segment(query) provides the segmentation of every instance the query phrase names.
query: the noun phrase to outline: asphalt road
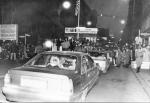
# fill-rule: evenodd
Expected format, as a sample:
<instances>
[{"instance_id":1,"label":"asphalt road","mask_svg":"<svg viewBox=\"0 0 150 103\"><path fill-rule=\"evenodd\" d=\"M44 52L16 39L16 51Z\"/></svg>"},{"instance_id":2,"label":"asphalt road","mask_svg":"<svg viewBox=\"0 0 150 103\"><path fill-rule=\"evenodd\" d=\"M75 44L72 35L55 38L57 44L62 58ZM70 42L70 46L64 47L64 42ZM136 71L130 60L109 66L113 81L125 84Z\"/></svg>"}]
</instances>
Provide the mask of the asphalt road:
<instances>
[{"instance_id":1,"label":"asphalt road","mask_svg":"<svg viewBox=\"0 0 150 103\"><path fill-rule=\"evenodd\" d=\"M87 97L86 101L89 102L150 102L150 98L149 96L143 87L143 86L139 81L138 79L133 72L129 68L125 68L121 67L121 68L112 67L108 72L107 74L103 75L100 76L99 82L90 92Z\"/></svg>"},{"instance_id":2,"label":"asphalt road","mask_svg":"<svg viewBox=\"0 0 150 103\"><path fill-rule=\"evenodd\" d=\"M21 63L14 61L4 60L0 60L0 102L6 102L5 97L2 95L1 90L2 85L3 87L4 81L4 76L7 72L9 69L19 66L23 64L23 62L19 62Z\"/></svg>"},{"instance_id":3,"label":"asphalt road","mask_svg":"<svg viewBox=\"0 0 150 103\"><path fill-rule=\"evenodd\" d=\"M131 70L131 69L120 67L121 68L111 67L109 71L105 74L103 74L100 76L98 84L93 87L87 96L87 97L86 101L89 102L150 102L150 98L149 96L143 87L138 80L138 79ZM19 66L20 65L19 63L11 62L6 62L2 61L5 63L0 62L0 90L3 85L3 77L7 70L13 67ZM5 98L0 92L0 102L5 102Z\"/></svg>"}]
</instances>

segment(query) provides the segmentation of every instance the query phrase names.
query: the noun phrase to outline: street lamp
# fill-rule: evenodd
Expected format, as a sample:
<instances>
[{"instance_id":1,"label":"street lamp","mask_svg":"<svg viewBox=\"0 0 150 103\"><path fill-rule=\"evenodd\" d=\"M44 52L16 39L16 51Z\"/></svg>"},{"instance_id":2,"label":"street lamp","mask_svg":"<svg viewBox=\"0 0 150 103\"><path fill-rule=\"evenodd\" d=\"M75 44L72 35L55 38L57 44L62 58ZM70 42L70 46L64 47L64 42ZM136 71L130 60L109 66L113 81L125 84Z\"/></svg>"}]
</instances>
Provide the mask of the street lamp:
<instances>
[{"instance_id":1,"label":"street lamp","mask_svg":"<svg viewBox=\"0 0 150 103\"><path fill-rule=\"evenodd\" d=\"M102 17L103 16L102 12L100 16Z\"/></svg>"},{"instance_id":2,"label":"street lamp","mask_svg":"<svg viewBox=\"0 0 150 103\"><path fill-rule=\"evenodd\" d=\"M26 54L27 46L26 48L27 41L27 37L30 37L32 35L26 34L23 36L19 36L20 38L24 38L24 45L25 43L24 48L24 54L27 59L27 52Z\"/></svg>"},{"instance_id":3,"label":"street lamp","mask_svg":"<svg viewBox=\"0 0 150 103\"><path fill-rule=\"evenodd\" d=\"M54 43L50 40L46 40L48 41L45 41L44 46L47 48L52 48L53 44Z\"/></svg>"},{"instance_id":4,"label":"street lamp","mask_svg":"<svg viewBox=\"0 0 150 103\"><path fill-rule=\"evenodd\" d=\"M70 1L65 1L62 3L62 7L65 9L69 9L71 6L71 5Z\"/></svg>"},{"instance_id":5,"label":"street lamp","mask_svg":"<svg viewBox=\"0 0 150 103\"><path fill-rule=\"evenodd\" d=\"M92 25L92 22L91 21L87 21L87 25L90 26Z\"/></svg>"},{"instance_id":6,"label":"street lamp","mask_svg":"<svg viewBox=\"0 0 150 103\"><path fill-rule=\"evenodd\" d=\"M120 32L122 35L123 31L123 30L121 30Z\"/></svg>"},{"instance_id":7,"label":"street lamp","mask_svg":"<svg viewBox=\"0 0 150 103\"><path fill-rule=\"evenodd\" d=\"M125 24L125 20L121 19L123 20L120 20L120 22L122 25Z\"/></svg>"}]
</instances>

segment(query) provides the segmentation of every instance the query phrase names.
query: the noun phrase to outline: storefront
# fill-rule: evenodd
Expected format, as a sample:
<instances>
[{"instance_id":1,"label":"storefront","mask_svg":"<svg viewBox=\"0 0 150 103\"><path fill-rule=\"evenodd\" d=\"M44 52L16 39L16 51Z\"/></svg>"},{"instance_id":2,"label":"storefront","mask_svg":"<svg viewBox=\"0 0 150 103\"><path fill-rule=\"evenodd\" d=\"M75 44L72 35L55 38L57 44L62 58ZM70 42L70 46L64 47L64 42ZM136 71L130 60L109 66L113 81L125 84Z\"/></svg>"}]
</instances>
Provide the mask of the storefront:
<instances>
[{"instance_id":1,"label":"storefront","mask_svg":"<svg viewBox=\"0 0 150 103\"><path fill-rule=\"evenodd\" d=\"M150 33L141 33L141 35L135 38L135 43L136 43L135 47L136 45L136 50L134 51L138 52L138 49L140 46L143 54L143 59L141 67L141 69L150 69ZM137 68L136 61L137 60L133 61L131 65L133 69L134 67L136 69Z\"/></svg>"}]
</instances>

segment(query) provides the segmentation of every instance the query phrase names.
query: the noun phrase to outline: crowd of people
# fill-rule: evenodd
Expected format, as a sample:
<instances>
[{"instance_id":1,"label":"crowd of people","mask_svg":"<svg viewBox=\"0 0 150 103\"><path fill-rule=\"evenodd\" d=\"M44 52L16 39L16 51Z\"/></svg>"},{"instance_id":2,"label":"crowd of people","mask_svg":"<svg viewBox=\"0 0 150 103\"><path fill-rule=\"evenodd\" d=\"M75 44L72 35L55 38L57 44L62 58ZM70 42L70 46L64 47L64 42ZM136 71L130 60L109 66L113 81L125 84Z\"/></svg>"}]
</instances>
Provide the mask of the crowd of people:
<instances>
[{"instance_id":1,"label":"crowd of people","mask_svg":"<svg viewBox=\"0 0 150 103\"><path fill-rule=\"evenodd\" d=\"M31 58L37 54L47 50L58 51L86 51L88 49L96 49L92 46L93 44L93 42L85 39L81 40L78 40L73 38L69 39L67 38L63 39L59 38L60 39L52 39L51 41L53 44L51 48L47 47L44 46L44 42L38 42L37 45L32 45L34 44L27 43L27 45L23 44L25 43L20 42L16 43L16 41L2 41L0 44L0 59L7 59L13 61L19 60L23 60L29 58Z\"/></svg>"},{"instance_id":2,"label":"crowd of people","mask_svg":"<svg viewBox=\"0 0 150 103\"><path fill-rule=\"evenodd\" d=\"M131 63L132 57L132 52L131 48L127 47L122 47L124 48L119 48L115 50L114 49L115 54L113 58L113 64L118 67L122 66L121 65L128 68Z\"/></svg>"},{"instance_id":3,"label":"crowd of people","mask_svg":"<svg viewBox=\"0 0 150 103\"><path fill-rule=\"evenodd\" d=\"M100 47L96 46L96 42L88 40L89 39L78 39L78 40L73 38L69 39L67 38L63 39L59 38L60 39L53 39L51 40L52 44L52 47L50 48L44 46L43 43L44 42L41 42L36 45L29 44L25 45L24 43L20 43L22 42L17 43L14 41L5 41L1 43L0 48L0 59L7 59L13 61L20 60L29 59L36 55L37 54L42 52L45 51L49 50L54 51L72 51L87 52L92 50L101 51L106 51L105 49ZM121 65L128 68L131 63L132 60L136 60L137 62L137 72L139 72L141 64L141 57L143 57L143 53L141 54L137 52L135 51L136 49L132 47L136 47L133 45L126 45L124 46L115 48L111 50L109 50L109 54L112 60L111 61L114 66L120 67Z\"/></svg>"},{"instance_id":4,"label":"crowd of people","mask_svg":"<svg viewBox=\"0 0 150 103\"><path fill-rule=\"evenodd\" d=\"M7 60L5 59L14 61L18 60L22 60L26 58L30 58L27 56L28 53L29 55L33 53L34 55L34 46L29 44L29 46L28 44L25 48L25 45L22 43L21 42L17 43L15 42L17 41L5 41L1 43L0 48L0 59Z\"/></svg>"}]
</instances>

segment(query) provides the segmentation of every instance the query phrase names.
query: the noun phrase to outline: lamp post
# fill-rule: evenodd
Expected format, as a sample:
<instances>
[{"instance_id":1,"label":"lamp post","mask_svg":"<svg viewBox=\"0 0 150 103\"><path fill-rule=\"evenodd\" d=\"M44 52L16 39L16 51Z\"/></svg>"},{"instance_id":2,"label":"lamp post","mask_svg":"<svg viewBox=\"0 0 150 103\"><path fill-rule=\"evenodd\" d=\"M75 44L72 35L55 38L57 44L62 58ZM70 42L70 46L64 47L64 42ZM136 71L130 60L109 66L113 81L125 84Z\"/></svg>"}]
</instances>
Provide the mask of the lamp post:
<instances>
[{"instance_id":1,"label":"lamp post","mask_svg":"<svg viewBox=\"0 0 150 103\"><path fill-rule=\"evenodd\" d=\"M79 29L80 25L80 0L77 0L76 2L75 15L78 16L78 22L77 26ZM67 0L63 2L62 5L63 8L68 10L69 9L70 9L72 3L69 1ZM77 33L77 38L79 38L79 33Z\"/></svg>"},{"instance_id":2,"label":"lamp post","mask_svg":"<svg viewBox=\"0 0 150 103\"><path fill-rule=\"evenodd\" d=\"M27 46L26 48L27 41L27 37L30 37L32 35L26 34L23 36L19 36L20 38L24 38L24 45L25 43L24 48L24 53L26 59L28 57L26 51Z\"/></svg>"},{"instance_id":3,"label":"lamp post","mask_svg":"<svg viewBox=\"0 0 150 103\"><path fill-rule=\"evenodd\" d=\"M26 34L23 36L19 36L20 38L24 38L24 43L26 47L27 41L27 37L30 37L32 35Z\"/></svg>"}]
</instances>

